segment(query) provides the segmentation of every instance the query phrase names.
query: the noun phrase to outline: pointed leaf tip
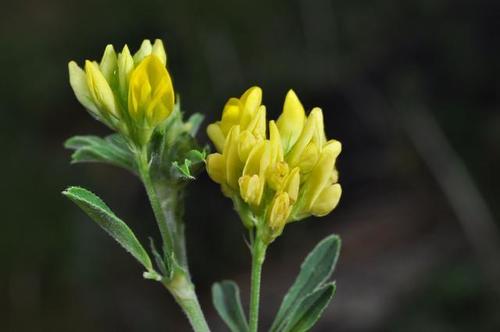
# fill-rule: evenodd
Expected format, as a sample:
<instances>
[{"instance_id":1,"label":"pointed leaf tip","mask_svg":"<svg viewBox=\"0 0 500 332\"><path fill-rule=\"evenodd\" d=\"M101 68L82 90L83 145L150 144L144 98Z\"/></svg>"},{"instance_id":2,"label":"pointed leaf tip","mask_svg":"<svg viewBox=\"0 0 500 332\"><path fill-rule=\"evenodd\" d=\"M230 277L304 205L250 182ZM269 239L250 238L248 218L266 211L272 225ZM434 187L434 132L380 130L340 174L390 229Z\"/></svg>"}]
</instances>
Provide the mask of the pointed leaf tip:
<instances>
[{"instance_id":1,"label":"pointed leaf tip","mask_svg":"<svg viewBox=\"0 0 500 332\"><path fill-rule=\"evenodd\" d=\"M61 193L67 197L77 205L94 221L121 245L127 251L143 265L148 272L154 272L151 261L147 253L132 231L121 219L117 217L105 203L96 195L85 188L73 186L68 188Z\"/></svg>"},{"instance_id":2,"label":"pointed leaf tip","mask_svg":"<svg viewBox=\"0 0 500 332\"><path fill-rule=\"evenodd\" d=\"M215 307L220 316L232 332L248 332L248 323L243 310L238 286L234 281L226 280L219 283L214 283L212 287L212 299Z\"/></svg>"}]
</instances>

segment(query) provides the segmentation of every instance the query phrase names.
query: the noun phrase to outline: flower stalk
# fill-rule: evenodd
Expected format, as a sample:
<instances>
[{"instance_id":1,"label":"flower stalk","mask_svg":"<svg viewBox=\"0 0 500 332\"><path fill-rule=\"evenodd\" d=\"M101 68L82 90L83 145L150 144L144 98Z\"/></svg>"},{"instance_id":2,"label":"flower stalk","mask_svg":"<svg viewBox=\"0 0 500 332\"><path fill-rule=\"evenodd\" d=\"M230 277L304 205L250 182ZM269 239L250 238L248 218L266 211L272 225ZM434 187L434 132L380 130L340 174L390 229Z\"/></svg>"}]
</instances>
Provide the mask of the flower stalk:
<instances>
[{"instance_id":1,"label":"flower stalk","mask_svg":"<svg viewBox=\"0 0 500 332\"><path fill-rule=\"evenodd\" d=\"M137 161L140 173L140 177L144 184L152 209L160 231L163 242L163 249L164 255L173 255L175 262L179 261L181 267L173 266L174 271L171 278L165 277L161 280L165 287L173 296L186 315L192 327L195 332L206 332L210 330L202 311L187 269L187 258L185 244L184 226L176 213L179 204L176 197L178 193L172 190L164 192L161 201L155 188L155 184L151 177L149 169L148 154L146 149L142 149L137 155ZM172 239L171 226L176 226L175 239L175 243ZM168 217L174 220L167 220Z\"/></svg>"},{"instance_id":2,"label":"flower stalk","mask_svg":"<svg viewBox=\"0 0 500 332\"><path fill-rule=\"evenodd\" d=\"M250 299L249 316L249 332L257 332L258 330L259 311L260 297L260 290L262 269L265 257L267 246L258 236L254 242L252 248L252 260L251 283Z\"/></svg>"}]
</instances>

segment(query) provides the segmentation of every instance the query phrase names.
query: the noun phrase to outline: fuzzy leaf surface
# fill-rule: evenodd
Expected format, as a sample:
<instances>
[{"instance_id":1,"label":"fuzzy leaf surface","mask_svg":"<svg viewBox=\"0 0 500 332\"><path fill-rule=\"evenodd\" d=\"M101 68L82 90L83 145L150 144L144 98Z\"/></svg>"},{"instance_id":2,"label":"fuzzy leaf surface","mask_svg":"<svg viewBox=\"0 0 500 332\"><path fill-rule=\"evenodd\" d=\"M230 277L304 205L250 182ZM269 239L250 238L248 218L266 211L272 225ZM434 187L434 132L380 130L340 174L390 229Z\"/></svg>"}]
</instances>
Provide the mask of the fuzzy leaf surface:
<instances>
[{"instance_id":1,"label":"fuzzy leaf surface","mask_svg":"<svg viewBox=\"0 0 500 332\"><path fill-rule=\"evenodd\" d=\"M65 147L75 151L72 155L72 163L93 162L100 162L124 168L134 173L137 173L134 158L125 140L119 134L113 134L103 138L96 136L75 136L67 140L64 145Z\"/></svg>"},{"instance_id":2,"label":"fuzzy leaf surface","mask_svg":"<svg viewBox=\"0 0 500 332\"><path fill-rule=\"evenodd\" d=\"M312 293L319 288L330 278L338 259L341 242L339 237L335 235L330 235L318 243L315 248L311 251L302 264L300 271L295 281L285 296L270 331L281 331L291 318L290 314L294 312L306 296Z\"/></svg>"},{"instance_id":3,"label":"fuzzy leaf surface","mask_svg":"<svg viewBox=\"0 0 500 332\"><path fill-rule=\"evenodd\" d=\"M304 298L290 315L287 323L282 332L302 332L309 331L317 321L334 296L336 288L334 283L328 283L313 292Z\"/></svg>"},{"instance_id":4,"label":"fuzzy leaf surface","mask_svg":"<svg viewBox=\"0 0 500 332\"><path fill-rule=\"evenodd\" d=\"M105 203L97 196L91 192L81 187L70 187L63 192L63 194L81 208L84 212L112 237L127 251L143 265L149 271L153 271L152 264L149 256L132 231L121 219L117 217Z\"/></svg>"},{"instance_id":5,"label":"fuzzy leaf surface","mask_svg":"<svg viewBox=\"0 0 500 332\"><path fill-rule=\"evenodd\" d=\"M249 327L242 307L239 289L237 284L232 281L226 280L219 283L215 283L212 287L212 297L213 303L219 315L223 320L232 332L247 332Z\"/></svg>"}]
</instances>

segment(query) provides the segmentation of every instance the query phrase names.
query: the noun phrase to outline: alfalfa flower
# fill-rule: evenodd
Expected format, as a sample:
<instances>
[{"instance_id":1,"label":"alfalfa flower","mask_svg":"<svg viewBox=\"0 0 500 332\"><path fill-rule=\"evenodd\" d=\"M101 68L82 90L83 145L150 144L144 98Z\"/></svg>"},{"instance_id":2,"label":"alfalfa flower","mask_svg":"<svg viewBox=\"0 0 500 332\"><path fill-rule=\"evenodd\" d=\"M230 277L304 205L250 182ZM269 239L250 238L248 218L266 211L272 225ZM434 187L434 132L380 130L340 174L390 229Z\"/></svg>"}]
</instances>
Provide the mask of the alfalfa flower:
<instances>
[{"instance_id":1,"label":"alfalfa flower","mask_svg":"<svg viewBox=\"0 0 500 332\"><path fill-rule=\"evenodd\" d=\"M100 62L87 60L83 70L72 60L68 66L71 85L79 102L96 118L129 139L134 145L142 146L148 142L154 129L167 118L174 110L175 95L170 75L166 67L166 53L162 41L157 39L152 45L149 40L145 40L138 51L132 56L126 44L118 55L111 44L107 46Z\"/></svg>"},{"instance_id":2,"label":"alfalfa flower","mask_svg":"<svg viewBox=\"0 0 500 332\"><path fill-rule=\"evenodd\" d=\"M323 117L321 109L315 107L307 117L304 109L294 92L290 90L286 97L282 114L277 121L269 121L269 136L267 132L265 106L261 105L262 95L260 88L254 87L248 90L239 98L232 98L226 103L221 120L208 126L207 131L218 152L207 156L207 171L211 178L221 185L224 194L233 199L245 225L249 228L255 227L265 238L265 242L270 242L281 233L285 225L289 222L302 219L310 215L323 216L332 211L338 203L341 193L335 162L341 150L341 144L335 140L327 140L324 131Z\"/></svg>"}]
</instances>

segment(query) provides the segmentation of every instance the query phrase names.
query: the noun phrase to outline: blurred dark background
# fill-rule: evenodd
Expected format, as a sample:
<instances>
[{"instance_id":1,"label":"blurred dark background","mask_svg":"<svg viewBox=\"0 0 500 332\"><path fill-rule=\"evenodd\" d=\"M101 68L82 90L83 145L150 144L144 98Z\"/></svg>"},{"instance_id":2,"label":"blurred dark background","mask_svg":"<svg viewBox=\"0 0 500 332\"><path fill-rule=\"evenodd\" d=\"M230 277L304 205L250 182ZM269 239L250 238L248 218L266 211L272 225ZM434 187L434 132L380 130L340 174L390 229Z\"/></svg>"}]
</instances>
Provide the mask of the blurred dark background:
<instances>
[{"instance_id":1,"label":"blurred dark background","mask_svg":"<svg viewBox=\"0 0 500 332\"><path fill-rule=\"evenodd\" d=\"M187 321L162 286L142 279L139 265L59 192L69 185L82 185L99 194L144 240L156 231L141 183L125 171L103 165L69 165L70 152L63 149L62 141L75 134L107 134L108 130L91 118L76 101L68 84L67 61L100 58L107 42L119 49L126 43L135 50L144 38L164 39L175 84L187 113L200 112L207 115L206 124L217 119L227 98L239 95L251 85L261 85L272 118L280 112L287 89L294 88L308 110L317 105L324 109L328 137L339 139L345 147L338 162L344 193L339 207L329 216L291 225L271 247L263 273L262 328L269 324L306 253L327 234L338 233L343 239L342 256L335 275L338 287L337 296L313 331L500 331L500 257L498 229L500 186L500 99L500 5L498 1L428 0L331 1L327 0L257 1L80 1L2 1L0 16L0 56L3 76L0 92L1 201L0 240L0 331L188 331ZM241 286L246 304L250 262L240 223L216 184L204 174L190 187L187 216L188 244L192 270L201 300L214 331L226 331L211 305L210 285L220 279L235 279ZM204 131L199 136L200 142L208 142Z\"/></svg>"}]
</instances>

